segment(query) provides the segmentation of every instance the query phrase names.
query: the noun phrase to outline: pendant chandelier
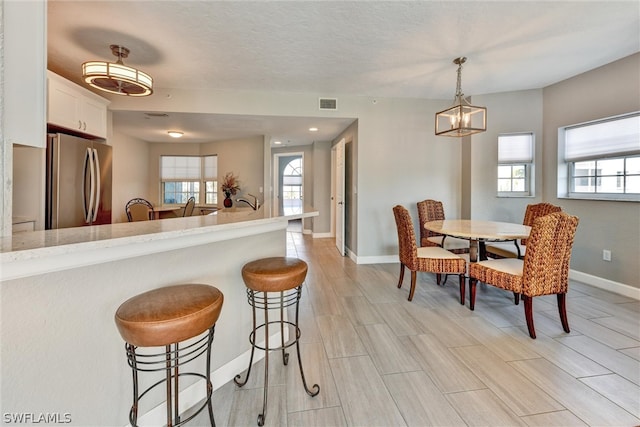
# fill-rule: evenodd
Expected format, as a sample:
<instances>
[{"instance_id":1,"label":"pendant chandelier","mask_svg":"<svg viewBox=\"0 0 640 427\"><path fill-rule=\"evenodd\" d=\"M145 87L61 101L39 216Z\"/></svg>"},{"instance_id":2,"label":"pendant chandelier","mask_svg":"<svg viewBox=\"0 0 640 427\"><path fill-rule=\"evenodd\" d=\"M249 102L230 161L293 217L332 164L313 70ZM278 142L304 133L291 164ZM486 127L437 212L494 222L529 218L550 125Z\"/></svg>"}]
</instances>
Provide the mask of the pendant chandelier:
<instances>
[{"instance_id":1,"label":"pendant chandelier","mask_svg":"<svg viewBox=\"0 0 640 427\"><path fill-rule=\"evenodd\" d=\"M126 47L115 45L110 45L112 53L119 58L115 63L111 63L104 61L90 61L82 64L83 77L86 83L100 90L115 94L138 97L151 95L153 92L153 80L151 76L137 69L124 65L122 59L127 58L130 52Z\"/></svg>"},{"instance_id":2,"label":"pendant chandelier","mask_svg":"<svg viewBox=\"0 0 640 427\"><path fill-rule=\"evenodd\" d=\"M447 109L436 114L435 119L435 134L440 136L461 137L477 133L486 131L486 108L471 105L465 98L461 90L461 74L462 64L466 62L467 57L460 57L453 60L453 63L458 65L457 74L457 87L453 105Z\"/></svg>"}]
</instances>

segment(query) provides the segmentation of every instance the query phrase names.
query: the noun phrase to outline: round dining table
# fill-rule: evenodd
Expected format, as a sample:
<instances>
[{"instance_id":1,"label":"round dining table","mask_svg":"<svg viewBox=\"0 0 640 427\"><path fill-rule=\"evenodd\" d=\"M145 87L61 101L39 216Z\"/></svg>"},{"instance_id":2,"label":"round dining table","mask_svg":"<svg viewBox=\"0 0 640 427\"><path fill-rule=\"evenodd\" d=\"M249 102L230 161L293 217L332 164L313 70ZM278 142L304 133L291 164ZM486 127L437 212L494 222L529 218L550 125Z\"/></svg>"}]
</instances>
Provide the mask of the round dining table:
<instances>
[{"instance_id":1,"label":"round dining table","mask_svg":"<svg viewBox=\"0 0 640 427\"><path fill-rule=\"evenodd\" d=\"M425 222L424 227L428 230L445 235L469 240L470 244L469 257L469 262L477 262L479 254L481 259L486 259L486 255L484 251L484 246L485 242L503 241L516 241L519 239L526 239L529 235L531 230L530 226L519 224L495 221L477 220L462 220L450 219Z\"/></svg>"}]
</instances>

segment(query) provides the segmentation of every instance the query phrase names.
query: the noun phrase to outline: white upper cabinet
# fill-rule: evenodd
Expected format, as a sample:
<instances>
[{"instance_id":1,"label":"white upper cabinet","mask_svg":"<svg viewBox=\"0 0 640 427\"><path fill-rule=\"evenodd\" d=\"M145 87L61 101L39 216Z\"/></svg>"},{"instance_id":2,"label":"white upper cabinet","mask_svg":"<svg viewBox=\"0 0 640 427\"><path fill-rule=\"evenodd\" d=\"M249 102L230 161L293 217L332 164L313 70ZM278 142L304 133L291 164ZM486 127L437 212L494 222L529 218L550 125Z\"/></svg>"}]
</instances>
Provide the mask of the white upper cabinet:
<instances>
[{"instance_id":1,"label":"white upper cabinet","mask_svg":"<svg viewBox=\"0 0 640 427\"><path fill-rule=\"evenodd\" d=\"M85 134L105 138L107 134L107 108L109 101L63 78L48 70L48 81L47 123Z\"/></svg>"},{"instance_id":2,"label":"white upper cabinet","mask_svg":"<svg viewBox=\"0 0 640 427\"><path fill-rule=\"evenodd\" d=\"M47 54L46 47L46 1L2 1L1 8L0 32L4 40L2 65L4 69L0 74L4 80L4 91L1 102L5 105L2 123L4 138L10 143L43 148L46 144L46 115L45 111Z\"/></svg>"}]
</instances>

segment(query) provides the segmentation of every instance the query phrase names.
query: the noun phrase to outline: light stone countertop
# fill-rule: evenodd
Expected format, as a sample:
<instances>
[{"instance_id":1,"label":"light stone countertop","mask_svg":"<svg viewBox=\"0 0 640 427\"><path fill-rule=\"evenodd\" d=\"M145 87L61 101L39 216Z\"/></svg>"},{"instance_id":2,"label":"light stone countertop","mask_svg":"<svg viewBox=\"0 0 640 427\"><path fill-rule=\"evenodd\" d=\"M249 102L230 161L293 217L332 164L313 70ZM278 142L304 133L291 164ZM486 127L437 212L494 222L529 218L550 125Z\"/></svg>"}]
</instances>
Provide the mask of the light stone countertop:
<instances>
[{"instance_id":1,"label":"light stone countertop","mask_svg":"<svg viewBox=\"0 0 640 427\"><path fill-rule=\"evenodd\" d=\"M147 255L168 250L237 238L263 232L286 228L288 220L317 216L319 211L307 206L302 213L284 216L271 216L269 212L262 208L256 211L247 207L233 208L219 210L211 214L149 221L133 222L18 233L0 239L0 279L4 280L55 271L135 256Z\"/></svg>"}]
</instances>

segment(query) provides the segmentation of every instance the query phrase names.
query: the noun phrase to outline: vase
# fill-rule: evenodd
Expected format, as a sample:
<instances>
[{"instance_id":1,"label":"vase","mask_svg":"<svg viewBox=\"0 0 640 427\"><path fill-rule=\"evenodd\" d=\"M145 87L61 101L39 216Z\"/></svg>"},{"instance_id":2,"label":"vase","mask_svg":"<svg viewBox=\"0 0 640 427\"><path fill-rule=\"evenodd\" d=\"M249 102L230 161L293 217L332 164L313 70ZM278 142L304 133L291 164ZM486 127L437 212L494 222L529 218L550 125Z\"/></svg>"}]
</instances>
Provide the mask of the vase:
<instances>
[{"instance_id":1,"label":"vase","mask_svg":"<svg viewBox=\"0 0 640 427\"><path fill-rule=\"evenodd\" d=\"M225 208L229 208L232 207L233 203L231 198L231 194L229 192L225 192L225 198L223 202L223 204Z\"/></svg>"}]
</instances>

